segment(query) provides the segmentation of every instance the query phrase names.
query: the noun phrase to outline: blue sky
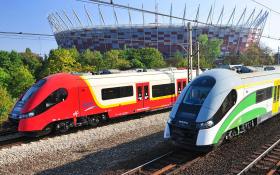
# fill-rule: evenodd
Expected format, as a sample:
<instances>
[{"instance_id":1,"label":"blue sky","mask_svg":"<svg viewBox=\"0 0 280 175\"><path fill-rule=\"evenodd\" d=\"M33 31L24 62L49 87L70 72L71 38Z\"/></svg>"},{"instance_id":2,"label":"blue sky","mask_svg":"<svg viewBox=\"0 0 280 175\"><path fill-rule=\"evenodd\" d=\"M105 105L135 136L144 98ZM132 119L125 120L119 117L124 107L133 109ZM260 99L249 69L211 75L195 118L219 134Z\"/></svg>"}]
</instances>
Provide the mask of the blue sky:
<instances>
[{"instance_id":1,"label":"blue sky","mask_svg":"<svg viewBox=\"0 0 280 175\"><path fill-rule=\"evenodd\" d=\"M63 15L62 10L63 8L71 19L75 22L73 17L72 6L86 27L88 25L84 7L86 6L93 21L94 25L100 25L100 22L97 4L89 3L86 2L87 0L82 1L70 0L8 0L10 1L0 0L0 31L5 32L20 32L27 33L52 34L50 26L46 17L47 13L57 10L60 15ZM233 0L231 1L225 0L157 0L159 13L170 14L170 6L172 2L173 10L172 15L182 17L183 15L185 3L187 7L186 19L195 19L196 12L199 4L200 4L200 16L199 21L205 22L210 10L211 6L215 4L213 19L214 23L218 18L224 4L225 7L223 22L228 20L235 5L236 7L236 11L235 20L238 20L246 6L247 6L246 16L248 17L255 7L257 13L261 10L269 10L259 5L251 0ZM48 54L50 49L58 48L54 37L25 36L19 35L16 36L0 34L0 50L4 50L8 51L15 50L22 53L28 47L34 52L38 54ZM279 27L280 15L273 12L271 12L268 19L263 33L274 37L280 38ZM145 0L138 1L124 0L114 0L114 3L124 5L129 5L136 8L142 8L142 4L144 5L144 9L147 10L154 11L155 7L155 0ZM115 24L112 6L110 7L101 5L100 7L104 16L107 25L113 25ZM129 24L128 11L124 9L116 8L116 11L118 18L120 24ZM280 4L280 0L255 0L258 2L277 11ZM270 47L276 52L278 47L280 45L280 41L263 38L260 40ZM132 20L133 24L142 24L143 22L142 12L131 11ZM145 14L145 19L146 23L150 22L154 22L154 15ZM158 18L160 23L169 23L169 18L159 16ZM183 21L172 19L172 23L181 23ZM110 0L103 0L108 2Z\"/></svg>"}]
</instances>

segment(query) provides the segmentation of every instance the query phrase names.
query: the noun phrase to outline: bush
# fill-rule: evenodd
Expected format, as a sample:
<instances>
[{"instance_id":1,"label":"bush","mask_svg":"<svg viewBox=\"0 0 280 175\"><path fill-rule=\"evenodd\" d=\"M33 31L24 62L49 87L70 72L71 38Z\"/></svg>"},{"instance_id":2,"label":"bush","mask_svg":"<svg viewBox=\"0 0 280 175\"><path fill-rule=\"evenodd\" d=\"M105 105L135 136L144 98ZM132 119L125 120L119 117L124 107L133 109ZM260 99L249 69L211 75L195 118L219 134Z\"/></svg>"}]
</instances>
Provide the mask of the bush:
<instances>
[{"instance_id":1,"label":"bush","mask_svg":"<svg viewBox=\"0 0 280 175\"><path fill-rule=\"evenodd\" d=\"M11 96L10 95L7 91L6 89L1 86L0 87L0 124L1 124L5 121L7 120L8 115L11 111L16 101L16 99L12 100Z\"/></svg>"}]
</instances>

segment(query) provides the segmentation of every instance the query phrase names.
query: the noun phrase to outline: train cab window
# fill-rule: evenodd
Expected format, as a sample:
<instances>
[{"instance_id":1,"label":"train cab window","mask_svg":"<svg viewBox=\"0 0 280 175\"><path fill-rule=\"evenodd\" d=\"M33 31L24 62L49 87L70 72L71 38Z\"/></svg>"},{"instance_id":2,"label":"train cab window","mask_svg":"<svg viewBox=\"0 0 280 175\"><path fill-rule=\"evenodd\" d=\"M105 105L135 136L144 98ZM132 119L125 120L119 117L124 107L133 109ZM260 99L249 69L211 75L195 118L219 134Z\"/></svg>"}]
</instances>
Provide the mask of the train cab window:
<instances>
[{"instance_id":1,"label":"train cab window","mask_svg":"<svg viewBox=\"0 0 280 175\"><path fill-rule=\"evenodd\" d=\"M101 92L102 96L102 100L107 100L119 98L128 97L133 96L133 86L124 86L122 87L118 87L102 89Z\"/></svg>"},{"instance_id":2,"label":"train cab window","mask_svg":"<svg viewBox=\"0 0 280 175\"><path fill-rule=\"evenodd\" d=\"M203 77L194 81L189 88L186 93L186 95L184 98L183 103L187 104L196 105L202 105L206 99L208 95L213 87L215 85L216 81L214 78L210 77Z\"/></svg>"},{"instance_id":3,"label":"train cab window","mask_svg":"<svg viewBox=\"0 0 280 175\"><path fill-rule=\"evenodd\" d=\"M57 104L66 100L68 96L68 94L66 90L62 88L61 88L57 90L52 93L42 102L41 103L41 104L37 106L35 111L36 115L38 115L42 113L43 112L44 112Z\"/></svg>"},{"instance_id":4,"label":"train cab window","mask_svg":"<svg viewBox=\"0 0 280 175\"><path fill-rule=\"evenodd\" d=\"M44 79L42 80L41 80L35 84L29 89L28 90L24 95L21 100L21 101L25 101L25 102L38 90L41 86L45 84L46 80Z\"/></svg>"},{"instance_id":5,"label":"train cab window","mask_svg":"<svg viewBox=\"0 0 280 175\"><path fill-rule=\"evenodd\" d=\"M219 122L225 115L236 103L237 98L237 94L235 90L231 90L231 91L227 96L223 102L220 107L217 111L213 118L215 124Z\"/></svg>"},{"instance_id":6,"label":"train cab window","mask_svg":"<svg viewBox=\"0 0 280 175\"><path fill-rule=\"evenodd\" d=\"M183 81L183 90L186 86L186 81Z\"/></svg>"},{"instance_id":7,"label":"train cab window","mask_svg":"<svg viewBox=\"0 0 280 175\"><path fill-rule=\"evenodd\" d=\"M44 101L43 109L44 108L49 108L63 101L67 98L67 92L66 90L61 88L62 89L59 89L49 95Z\"/></svg>"}]
</instances>

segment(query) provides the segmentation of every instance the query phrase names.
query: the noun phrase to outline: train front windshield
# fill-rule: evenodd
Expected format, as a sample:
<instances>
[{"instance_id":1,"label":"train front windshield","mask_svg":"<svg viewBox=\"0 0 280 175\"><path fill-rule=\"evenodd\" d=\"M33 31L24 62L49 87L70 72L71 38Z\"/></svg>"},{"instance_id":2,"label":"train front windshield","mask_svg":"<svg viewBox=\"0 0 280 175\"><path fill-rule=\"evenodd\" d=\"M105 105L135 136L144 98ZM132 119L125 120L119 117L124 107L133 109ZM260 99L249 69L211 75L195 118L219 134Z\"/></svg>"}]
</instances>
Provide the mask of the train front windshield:
<instances>
[{"instance_id":1,"label":"train front windshield","mask_svg":"<svg viewBox=\"0 0 280 175\"><path fill-rule=\"evenodd\" d=\"M187 91L186 95L184 98L183 102L184 104L197 105L202 105L207 97L209 93L215 84L215 79L210 77L203 77L194 81L191 85Z\"/></svg>"},{"instance_id":2,"label":"train front windshield","mask_svg":"<svg viewBox=\"0 0 280 175\"><path fill-rule=\"evenodd\" d=\"M24 102L28 101L28 99L41 87L44 83L45 85L46 80L42 80L40 81L35 84L26 92L24 96L23 96L21 101L25 101Z\"/></svg>"}]
</instances>

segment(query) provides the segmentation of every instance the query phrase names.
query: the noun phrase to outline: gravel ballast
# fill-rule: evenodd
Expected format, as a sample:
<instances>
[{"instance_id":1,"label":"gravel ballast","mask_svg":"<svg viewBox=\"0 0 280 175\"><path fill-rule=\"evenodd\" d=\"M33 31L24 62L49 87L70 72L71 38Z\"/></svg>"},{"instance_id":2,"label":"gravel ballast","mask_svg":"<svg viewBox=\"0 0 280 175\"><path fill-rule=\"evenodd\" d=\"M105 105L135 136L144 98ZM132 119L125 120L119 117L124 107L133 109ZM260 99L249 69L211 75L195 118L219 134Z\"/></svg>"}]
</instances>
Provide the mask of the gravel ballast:
<instances>
[{"instance_id":1,"label":"gravel ballast","mask_svg":"<svg viewBox=\"0 0 280 175\"><path fill-rule=\"evenodd\" d=\"M240 171L247 166L242 162L251 162L249 158L254 152L262 152L261 147L273 140L277 137L280 139L280 115L272 118L266 121L255 128L246 133L239 136L231 141L211 152L201 159L191 165L180 173L181 175L190 174L236 174L234 170Z\"/></svg>"},{"instance_id":2,"label":"gravel ballast","mask_svg":"<svg viewBox=\"0 0 280 175\"><path fill-rule=\"evenodd\" d=\"M51 138L0 150L0 174L86 174L96 174L105 173L119 168L118 167L130 169L136 165L142 163L153 157L159 156L165 152L168 152L174 148L170 141L163 138L163 133L166 121L168 120L169 111L163 113L151 115L143 118L130 120L125 122L118 123L64 135Z\"/></svg>"}]
</instances>

